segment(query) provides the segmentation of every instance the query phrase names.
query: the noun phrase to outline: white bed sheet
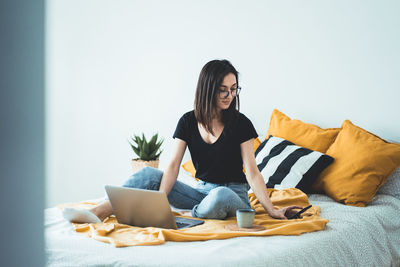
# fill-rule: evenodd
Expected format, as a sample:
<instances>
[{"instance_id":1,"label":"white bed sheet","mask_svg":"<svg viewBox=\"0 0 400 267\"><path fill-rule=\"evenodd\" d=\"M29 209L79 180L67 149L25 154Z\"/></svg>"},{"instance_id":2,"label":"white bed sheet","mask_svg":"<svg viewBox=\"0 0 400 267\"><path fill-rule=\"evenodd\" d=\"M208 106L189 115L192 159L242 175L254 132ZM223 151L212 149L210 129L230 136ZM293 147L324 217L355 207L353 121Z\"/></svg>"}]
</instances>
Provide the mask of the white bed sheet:
<instances>
[{"instance_id":1,"label":"white bed sheet","mask_svg":"<svg viewBox=\"0 0 400 267\"><path fill-rule=\"evenodd\" d=\"M216 240L193 242L169 242L156 246L139 246L119 248L82 236L74 231L72 225L63 219L60 211L56 208L45 209L45 231L47 266L230 266L329 266L400 266L400 200L388 195L377 195L371 203L365 208L347 206L337 203L325 195L309 195L310 204L321 206L321 217L330 219L325 230L294 236L242 237L221 240Z\"/></svg>"}]
</instances>

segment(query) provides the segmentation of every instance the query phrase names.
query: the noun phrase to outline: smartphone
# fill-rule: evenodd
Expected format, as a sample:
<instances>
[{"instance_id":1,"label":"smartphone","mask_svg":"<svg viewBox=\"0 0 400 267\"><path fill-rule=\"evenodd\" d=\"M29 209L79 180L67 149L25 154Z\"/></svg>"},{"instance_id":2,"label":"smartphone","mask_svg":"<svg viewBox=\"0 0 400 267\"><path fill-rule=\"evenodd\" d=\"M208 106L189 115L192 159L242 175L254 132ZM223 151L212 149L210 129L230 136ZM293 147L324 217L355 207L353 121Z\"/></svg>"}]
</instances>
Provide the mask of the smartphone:
<instances>
[{"instance_id":1,"label":"smartphone","mask_svg":"<svg viewBox=\"0 0 400 267\"><path fill-rule=\"evenodd\" d=\"M311 205L310 205L306 207L300 210L300 211L293 215L289 217L286 218L290 219L296 219L300 218L300 215L307 210L313 206Z\"/></svg>"}]
</instances>

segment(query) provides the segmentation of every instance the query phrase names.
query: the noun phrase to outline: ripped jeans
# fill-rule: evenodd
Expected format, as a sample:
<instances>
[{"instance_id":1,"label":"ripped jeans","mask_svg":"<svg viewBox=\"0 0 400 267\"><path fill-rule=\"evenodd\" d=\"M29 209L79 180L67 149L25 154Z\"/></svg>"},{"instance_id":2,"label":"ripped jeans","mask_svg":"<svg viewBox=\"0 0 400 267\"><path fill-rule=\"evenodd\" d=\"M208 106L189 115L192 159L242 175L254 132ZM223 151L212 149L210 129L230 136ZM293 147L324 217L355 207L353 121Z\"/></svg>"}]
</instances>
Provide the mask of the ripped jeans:
<instances>
[{"instance_id":1,"label":"ripped jeans","mask_svg":"<svg viewBox=\"0 0 400 267\"><path fill-rule=\"evenodd\" d=\"M202 181L194 188L177 180L167 197L169 202L173 206L180 209L191 209L191 213L193 217L209 219L224 219L228 217L236 216L236 210L243 208L250 208L248 193L249 185L246 183L234 183L216 184ZM161 179L163 175L163 171L150 167L145 167L130 177L122 186L127 187L151 190L159 190Z\"/></svg>"}]
</instances>

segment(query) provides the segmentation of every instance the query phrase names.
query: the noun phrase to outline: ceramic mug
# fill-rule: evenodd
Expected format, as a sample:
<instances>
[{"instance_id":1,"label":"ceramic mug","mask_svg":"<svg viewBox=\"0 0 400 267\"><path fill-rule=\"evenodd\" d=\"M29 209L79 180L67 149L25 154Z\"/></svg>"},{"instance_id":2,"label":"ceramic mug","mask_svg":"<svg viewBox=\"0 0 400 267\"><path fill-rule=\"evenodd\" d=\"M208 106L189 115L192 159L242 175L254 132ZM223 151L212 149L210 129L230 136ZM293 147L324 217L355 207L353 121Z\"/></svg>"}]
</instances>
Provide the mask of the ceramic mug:
<instances>
[{"instance_id":1,"label":"ceramic mug","mask_svg":"<svg viewBox=\"0 0 400 267\"><path fill-rule=\"evenodd\" d=\"M240 228L250 228L253 226L255 214L255 210L253 209L239 209L237 210L236 211L237 223Z\"/></svg>"}]
</instances>

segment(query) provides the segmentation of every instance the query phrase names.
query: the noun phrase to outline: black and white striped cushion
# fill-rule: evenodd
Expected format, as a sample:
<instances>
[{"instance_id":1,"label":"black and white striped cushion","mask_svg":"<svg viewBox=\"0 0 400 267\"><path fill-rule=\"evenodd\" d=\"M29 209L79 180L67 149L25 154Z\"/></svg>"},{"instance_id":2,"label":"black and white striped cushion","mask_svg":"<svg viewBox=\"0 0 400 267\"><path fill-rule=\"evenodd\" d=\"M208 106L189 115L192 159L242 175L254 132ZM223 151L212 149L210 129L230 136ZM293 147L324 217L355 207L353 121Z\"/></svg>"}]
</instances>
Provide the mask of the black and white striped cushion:
<instances>
[{"instance_id":1,"label":"black and white striped cushion","mask_svg":"<svg viewBox=\"0 0 400 267\"><path fill-rule=\"evenodd\" d=\"M315 181L320 173L329 165L333 162L333 158L322 153L298 146L284 139L278 137L270 136L267 140L263 141L255 152L256 163L261 173L268 188L282 189L289 188L297 188L306 193L312 192L311 186Z\"/></svg>"}]
</instances>

